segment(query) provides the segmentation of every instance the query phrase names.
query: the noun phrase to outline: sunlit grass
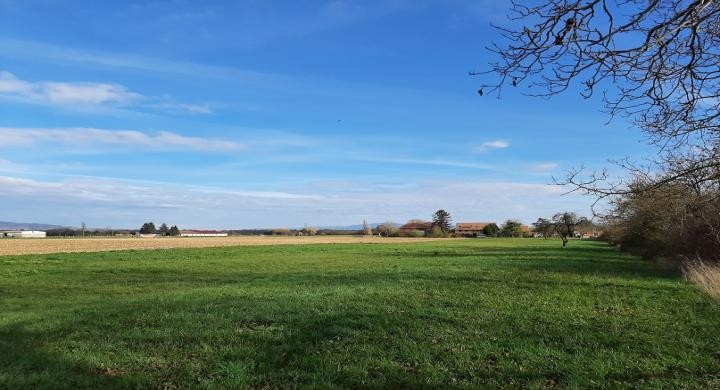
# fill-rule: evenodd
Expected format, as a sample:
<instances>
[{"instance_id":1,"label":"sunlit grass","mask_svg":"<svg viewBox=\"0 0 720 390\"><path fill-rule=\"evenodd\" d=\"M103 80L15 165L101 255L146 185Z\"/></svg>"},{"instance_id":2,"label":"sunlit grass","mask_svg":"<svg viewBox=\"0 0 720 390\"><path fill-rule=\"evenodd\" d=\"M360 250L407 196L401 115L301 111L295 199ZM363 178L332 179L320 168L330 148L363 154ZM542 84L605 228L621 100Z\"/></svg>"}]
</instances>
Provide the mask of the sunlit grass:
<instances>
[{"instance_id":1,"label":"sunlit grass","mask_svg":"<svg viewBox=\"0 0 720 390\"><path fill-rule=\"evenodd\" d=\"M602 243L573 241L564 251L558 241L485 239L413 244L354 244L166 250L0 257L0 388L242 387L479 387L679 387L704 388L720 386L720 309L717 303L677 275L621 253Z\"/></svg>"}]
</instances>

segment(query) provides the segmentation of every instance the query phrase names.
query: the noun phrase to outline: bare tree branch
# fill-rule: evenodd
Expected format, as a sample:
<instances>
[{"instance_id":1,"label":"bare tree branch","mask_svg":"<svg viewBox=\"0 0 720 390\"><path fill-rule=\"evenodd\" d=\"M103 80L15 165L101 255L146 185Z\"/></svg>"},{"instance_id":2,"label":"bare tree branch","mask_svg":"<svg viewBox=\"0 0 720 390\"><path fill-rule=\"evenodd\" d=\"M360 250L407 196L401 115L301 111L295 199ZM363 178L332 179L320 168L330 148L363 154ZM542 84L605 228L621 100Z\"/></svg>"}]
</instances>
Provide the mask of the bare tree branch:
<instances>
[{"instance_id":1,"label":"bare tree branch","mask_svg":"<svg viewBox=\"0 0 720 390\"><path fill-rule=\"evenodd\" d=\"M717 182L720 159L720 0L542 0L538 6L528 6L513 0L511 4L510 27L496 27L504 39L488 48L499 56L487 72L471 73L485 78L494 74L495 82L481 85L480 92L500 94L506 85L527 87L529 95L549 97L579 86L582 97L589 98L601 91L605 108L611 118L617 116L627 117L647 134L649 141L658 148L660 159L653 167L640 167L626 162L619 164L630 171L632 180L611 180L607 172L594 172L587 177L583 169L573 170L559 184L569 185L576 191L597 195L602 198L638 190L629 185L637 180L654 183L651 188L689 179L707 183Z\"/></svg>"}]
</instances>

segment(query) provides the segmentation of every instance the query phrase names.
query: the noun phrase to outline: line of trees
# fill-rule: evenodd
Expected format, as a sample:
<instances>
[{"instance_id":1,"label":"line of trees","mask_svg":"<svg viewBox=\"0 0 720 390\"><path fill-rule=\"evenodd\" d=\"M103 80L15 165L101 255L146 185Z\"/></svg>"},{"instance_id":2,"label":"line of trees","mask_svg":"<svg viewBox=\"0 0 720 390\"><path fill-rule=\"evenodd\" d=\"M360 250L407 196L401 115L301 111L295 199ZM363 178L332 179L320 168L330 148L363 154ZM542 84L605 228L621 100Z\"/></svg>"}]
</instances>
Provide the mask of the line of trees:
<instances>
[{"instance_id":1,"label":"line of trees","mask_svg":"<svg viewBox=\"0 0 720 390\"><path fill-rule=\"evenodd\" d=\"M318 229L307 225L301 229L280 228L268 230L252 230L232 231L233 234L255 234L290 236L337 235L362 235L366 236L377 235L384 237L425 237L440 238L451 237L456 233L452 227L452 216L448 211L441 209L433 213L431 223L421 219L411 219L405 224L418 226L413 230L407 229L401 230L398 224L388 221L378 225L374 228L364 219L358 230L348 230ZM567 246L569 239L574 236L576 226L590 223L587 219L570 212L558 213L550 219L539 218L538 222L534 223L534 233L546 238L555 236L561 238L563 246ZM532 237L533 232L519 220L509 219L499 226L495 223L486 224L483 229L483 234L488 237Z\"/></svg>"},{"instance_id":2,"label":"line of trees","mask_svg":"<svg viewBox=\"0 0 720 390\"><path fill-rule=\"evenodd\" d=\"M158 229L153 222L145 222L141 227L139 231L140 234L157 234L163 236L180 236L180 231L176 225L169 227L166 223L162 223Z\"/></svg>"}]
</instances>

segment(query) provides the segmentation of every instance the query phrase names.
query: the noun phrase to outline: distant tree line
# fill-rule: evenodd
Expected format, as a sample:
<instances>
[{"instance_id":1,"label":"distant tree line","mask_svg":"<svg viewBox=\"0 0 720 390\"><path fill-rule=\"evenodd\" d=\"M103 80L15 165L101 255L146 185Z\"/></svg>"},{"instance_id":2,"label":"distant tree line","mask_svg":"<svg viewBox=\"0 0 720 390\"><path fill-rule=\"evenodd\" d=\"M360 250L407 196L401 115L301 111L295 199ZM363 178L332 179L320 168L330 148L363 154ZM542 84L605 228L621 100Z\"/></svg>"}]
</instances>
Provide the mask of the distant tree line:
<instances>
[{"instance_id":1,"label":"distant tree line","mask_svg":"<svg viewBox=\"0 0 720 390\"><path fill-rule=\"evenodd\" d=\"M162 236L179 236L180 232L176 224L169 228L166 223L162 223L158 229L153 222L145 222L139 230L139 233L149 235L156 234Z\"/></svg>"},{"instance_id":2,"label":"distant tree line","mask_svg":"<svg viewBox=\"0 0 720 390\"><path fill-rule=\"evenodd\" d=\"M100 229L87 229L83 230L82 228L58 228L46 230L47 237L106 237L118 235L132 235L135 231L128 229L112 229L108 228Z\"/></svg>"}]
</instances>

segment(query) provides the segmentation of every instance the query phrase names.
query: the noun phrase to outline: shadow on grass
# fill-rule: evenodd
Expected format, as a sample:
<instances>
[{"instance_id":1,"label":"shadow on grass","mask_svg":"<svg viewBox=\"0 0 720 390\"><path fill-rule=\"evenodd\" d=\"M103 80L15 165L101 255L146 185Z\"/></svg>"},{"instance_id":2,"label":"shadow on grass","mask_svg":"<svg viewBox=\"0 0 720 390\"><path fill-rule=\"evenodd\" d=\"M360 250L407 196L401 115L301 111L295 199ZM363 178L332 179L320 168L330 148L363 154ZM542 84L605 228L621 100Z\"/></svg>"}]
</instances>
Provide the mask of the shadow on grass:
<instances>
[{"instance_id":1,"label":"shadow on grass","mask_svg":"<svg viewBox=\"0 0 720 390\"><path fill-rule=\"evenodd\" d=\"M369 333L377 336L387 331L396 335L403 333L402 323L417 317L411 314L399 319L388 318L387 313L379 313L354 307L324 307L306 302L281 302L276 298L262 299L244 297L240 302L237 298L188 298L160 305L156 300L138 301L132 304L96 306L73 312L73 321L57 321L54 327L44 330L28 330L33 324L16 324L0 329L0 388L138 388L239 387L258 386L276 388L307 386L317 387L360 386L367 381L367 367L352 366L363 351L359 348L359 355L348 354L348 349L358 348ZM395 372L391 377L382 376L382 383L392 383L415 387L423 386L422 378L406 373ZM364 344L380 356L385 345ZM107 366L92 365L98 356ZM424 321L435 321L425 316Z\"/></svg>"},{"instance_id":2,"label":"shadow on grass","mask_svg":"<svg viewBox=\"0 0 720 390\"><path fill-rule=\"evenodd\" d=\"M658 295L658 287L629 282L677 277L605 247L590 245L569 249L460 246L436 249L375 246L363 259L379 260L361 268L280 272L223 269L221 274L193 269L131 269L105 275L91 270L79 278L93 285L122 286L119 294L102 297L103 302L81 307L69 300L56 311L36 316L42 319L0 327L0 388L255 387L442 387L451 384L468 387L541 387L549 384L582 387L610 378L623 383L657 378L699 380L719 371L720 362L707 358L715 346L704 343L716 332L691 317L686 319L658 316L658 323L613 317L613 301L599 309L611 311L598 315L596 308L573 304L573 298L592 290L602 294L604 286L619 290L606 294L626 295L641 303ZM477 285L486 286L485 293L520 287L531 291L521 297L536 297L540 302L506 299L503 306L484 301L482 309L473 306ZM541 301L549 297L535 293L547 288L572 291L567 300L554 306ZM683 342L666 330L686 325ZM538 277L539 272L559 273L559 277ZM358 248L337 248L350 254ZM601 276L595 280L570 276ZM717 317L717 311L698 313ZM587 371L594 365L606 371ZM397 284L398 294L387 293ZM654 309L672 309L660 304ZM313 255L313 247L302 250ZM492 267L477 266L487 261Z\"/></svg>"},{"instance_id":3,"label":"shadow on grass","mask_svg":"<svg viewBox=\"0 0 720 390\"><path fill-rule=\"evenodd\" d=\"M147 385L147 381L138 377L129 377L111 367L93 367L85 362L72 361L65 355L65 351L50 351L46 342L64 336L55 330L43 331L30 331L22 324L15 324L0 329L0 388L11 389L18 389L27 388L31 389L46 388L68 389L87 388L129 388L138 387L143 384Z\"/></svg>"},{"instance_id":4,"label":"shadow on grass","mask_svg":"<svg viewBox=\"0 0 720 390\"><path fill-rule=\"evenodd\" d=\"M537 246L538 247L513 247L491 246L476 247L470 246L460 246L452 248L407 251L399 250L381 253L384 258L413 261L419 259L429 260L434 259L438 260L438 265L447 260L489 262L493 265L521 270L535 270L571 274L579 276L588 275L615 277L630 279L677 279L680 275L679 271L665 268L659 268L655 264L626 254L601 242L593 242L580 246L571 246L566 248Z\"/></svg>"},{"instance_id":5,"label":"shadow on grass","mask_svg":"<svg viewBox=\"0 0 720 390\"><path fill-rule=\"evenodd\" d=\"M264 386L274 388L302 387L413 387L441 386L453 383L527 386L536 387L555 382L578 381L569 377L587 369L587 363L602 365L611 357L617 365L607 368L616 380L625 381L653 378L654 372L669 378L702 376L694 364L680 359L691 351L674 349L674 337L655 328L656 324L630 323L629 328L619 329L610 317L579 322L554 316L534 318L511 307L500 307L485 315L482 323L468 319L477 314L460 302L431 302L419 307L408 301L368 302L367 298L354 300L328 293L323 300L317 296L270 295L261 298L247 295L224 296L218 294L146 298L123 304L113 302L76 309L62 317L45 319L44 330L30 330L39 324L16 324L0 329L0 387L19 388L241 387ZM663 357L654 353L678 354L674 365L649 370L640 378L638 372ZM719 363L701 369L717 372ZM698 356L707 352L701 348L691 352ZM593 381L604 380L596 372Z\"/></svg>"}]
</instances>

